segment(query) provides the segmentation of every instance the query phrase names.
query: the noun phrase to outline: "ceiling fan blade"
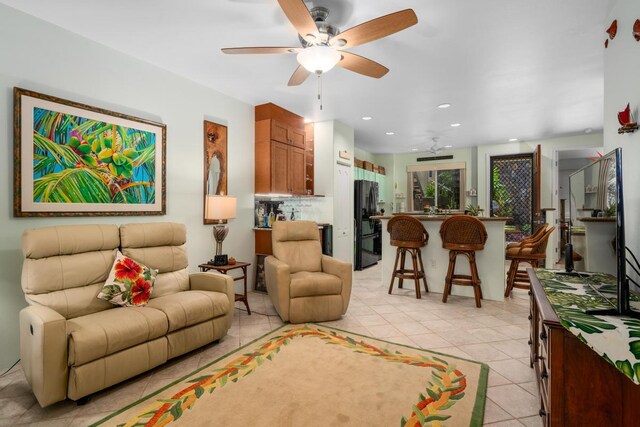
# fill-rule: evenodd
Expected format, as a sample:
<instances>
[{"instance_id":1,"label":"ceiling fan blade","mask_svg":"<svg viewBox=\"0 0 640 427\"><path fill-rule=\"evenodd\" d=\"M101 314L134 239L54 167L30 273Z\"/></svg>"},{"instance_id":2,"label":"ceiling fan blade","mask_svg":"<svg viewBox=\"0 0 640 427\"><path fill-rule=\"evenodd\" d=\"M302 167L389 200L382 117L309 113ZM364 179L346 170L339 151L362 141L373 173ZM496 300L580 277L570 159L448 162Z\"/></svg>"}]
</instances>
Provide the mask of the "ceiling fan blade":
<instances>
[{"instance_id":1,"label":"ceiling fan blade","mask_svg":"<svg viewBox=\"0 0 640 427\"><path fill-rule=\"evenodd\" d=\"M376 62L361 56L348 52L341 51L342 59L337 65L348 70L367 76L375 78L380 78L387 74L389 70L388 68Z\"/></svg>"},{"instance_id":2,"label":"ceiling fan blade","mask_svg":"<svg viewBox=\"0 0 640 427\"><path fill-rule=\"evenodd\" d=\"M296 86L302 84L307 78L311 73L301 65L300 64L296 70L295 70L288 83L288 86Z\"/></svg>"},{"instance_id":3,"label":"ceiling fan blade","mask_svg":"<svg viewBox=\"0 0 640 427\"><path fill-rule=\"evenodd\" d=\"M280 6L291 23L299 34L306 40L312 42L320 37L319 31L311 14L302 0L278 0Z\"/></svg>"},{"instance_id":4,"label":"ceiling fan blade","mask_svg":"<svg viewBox=\"0 0 640 427\"><path fill-rule=\"evenodd\" d=\"M297 53L300 48L294 47L239 47L237 48L225 48L221 49L223 53L228 54L276 54Z\"/></svg>"},{"instance_id":5,"label":"ceiling fan blade","mask_svg":"<svg viewBox=\"0 0 640 427\"><path fill-rule=\"evenodd\" d=\"M407 9L401 11L386 15L369 21L351 28L339 34L330 40L330 45L340 49L344 49L349 48L367 43L390 35L403 30L416 24L418 21L416 14L412 9Z\"/></svg>"}]
</instances>

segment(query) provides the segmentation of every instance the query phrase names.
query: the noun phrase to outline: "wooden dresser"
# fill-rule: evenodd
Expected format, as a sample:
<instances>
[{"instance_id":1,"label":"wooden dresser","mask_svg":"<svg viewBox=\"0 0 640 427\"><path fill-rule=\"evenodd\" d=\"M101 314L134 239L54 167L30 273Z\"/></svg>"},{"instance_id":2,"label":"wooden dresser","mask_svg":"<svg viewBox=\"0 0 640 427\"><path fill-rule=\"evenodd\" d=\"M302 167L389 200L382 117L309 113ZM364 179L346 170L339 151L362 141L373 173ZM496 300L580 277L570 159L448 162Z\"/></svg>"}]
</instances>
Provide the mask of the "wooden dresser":
<instances>
[{"instance_id":1,"label":"wooden dresser","mask_svg":"<svg viewBox=\"0 0 640 427\"><path fill-rule=\"evenodd\" d=\"M535 369L540 396L540 414L544 426L640 426L640 386L636 385L560 324L558 317L551 306L542 286L532 269L527 269L531 282L530 326L531 366Z\"/></svg>"}]
</instances>

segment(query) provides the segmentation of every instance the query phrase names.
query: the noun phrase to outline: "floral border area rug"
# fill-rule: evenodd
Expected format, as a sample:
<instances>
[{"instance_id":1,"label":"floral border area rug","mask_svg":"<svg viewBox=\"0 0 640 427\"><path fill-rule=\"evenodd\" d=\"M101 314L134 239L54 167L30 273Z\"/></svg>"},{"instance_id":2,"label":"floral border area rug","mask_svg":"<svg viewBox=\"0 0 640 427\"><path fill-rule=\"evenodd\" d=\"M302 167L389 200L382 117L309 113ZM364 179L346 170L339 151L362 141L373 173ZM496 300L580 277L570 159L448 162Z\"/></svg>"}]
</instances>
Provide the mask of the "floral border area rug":
<instances>
[{"instance_id":1,"label":"floral border area rug","mask_svg":"<svg viewBox=\"0 0 640 427\"><path fill-rule=\"evenodd\" d=\"M192 426L216 425L223 426L325 426L332 425L403 426L481 426L483 421L487 385L488 367L483 363L375 339L317 324L293 325L287 324L244 346L216 360L105 418L93 425L144 426L163 426L171 423Z\"/></svg>"}]
</instances>

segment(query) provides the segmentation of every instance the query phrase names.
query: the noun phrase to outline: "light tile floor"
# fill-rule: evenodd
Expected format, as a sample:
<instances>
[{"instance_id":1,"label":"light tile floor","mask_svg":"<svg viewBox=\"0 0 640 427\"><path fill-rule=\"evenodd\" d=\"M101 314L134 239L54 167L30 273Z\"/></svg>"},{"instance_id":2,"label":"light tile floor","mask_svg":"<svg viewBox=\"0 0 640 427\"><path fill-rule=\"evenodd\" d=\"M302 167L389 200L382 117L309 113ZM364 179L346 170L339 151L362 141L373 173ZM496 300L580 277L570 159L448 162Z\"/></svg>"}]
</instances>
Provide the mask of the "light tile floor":
<instances>
[{"instance_id":1,"label":"light tile floor","mask_svg":"<svg viewBox=\"0 0 640 427\"><path fill-rule=\"evenodd\" d=\"M381 268L376 266L354 274L353 290L349 310L343 318L326 324L342 329L391 341L485 362L490 366L489 380L484 422L490 426L542 426L538 415L539 399L533 370L529 367L528 324L528 297L526 291L514 290L514 296L503 302L483 301L480 309L475 308L474 299L452 296L447 304L441 303L441 294L423 294L422 300L417 300L411 282L405 284L405 289L399 290L395 287L392 295L387 295L388 281L381 278ZM249 300L253 314L249 317L238 302L233 323L227 335L217 344L213 344L171 361L159 368L94 395L86 405L80 407L69 401L61 402L43 410L36 402L19 367L0 378L0 427L18 425L67 427L88 425L112 412L208 362L266 333L282 324L267 296L259 293L250 293Z\"/></svg>"}]
</instances>

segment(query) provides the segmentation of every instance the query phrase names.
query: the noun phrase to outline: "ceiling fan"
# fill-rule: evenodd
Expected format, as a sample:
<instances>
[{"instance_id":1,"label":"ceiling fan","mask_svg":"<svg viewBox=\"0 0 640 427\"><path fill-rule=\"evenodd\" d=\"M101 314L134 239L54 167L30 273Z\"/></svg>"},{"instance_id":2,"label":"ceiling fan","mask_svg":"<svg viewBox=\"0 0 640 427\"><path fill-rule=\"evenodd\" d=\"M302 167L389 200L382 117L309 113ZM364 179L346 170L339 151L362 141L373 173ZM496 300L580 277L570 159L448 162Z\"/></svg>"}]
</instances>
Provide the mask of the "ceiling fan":
<instances>
[{"instance_id":1,"label":"ceiling fan","mask_svg":"<svg viewBox=\"0 0 640 427\"><path fill-rule=\"evenodd\" d=\"M386 67L374 61L344 50L388 36L414 25L418 22L416 14L411 8L386 15L366 22L341 32L338 28L325 22L330 10L323 7L314 7L309 11L302 0L277 0L285 14L298 33L302 47L253 47L223 48L222 52L228 54L296 54L299 65L289 80L288 85L293 86L302 84L311 73L322 74L337 65L348 70L367 76L375 78L381 78L390 70Z\"/></svg>"},{"instance_id":2,"label":"ceiling fan","mask_svg":"<svg viewBox=\"0 0 640 427\"><path fill-rule=\"evenodd\" d=\"M443 147L438 146L439 137L433 137L432 140L434 143L427 151L433 154L437 154L441 151L446 150L452 148L452 145L448 145L442 146Z\"/></svg>"}]
</instances>

